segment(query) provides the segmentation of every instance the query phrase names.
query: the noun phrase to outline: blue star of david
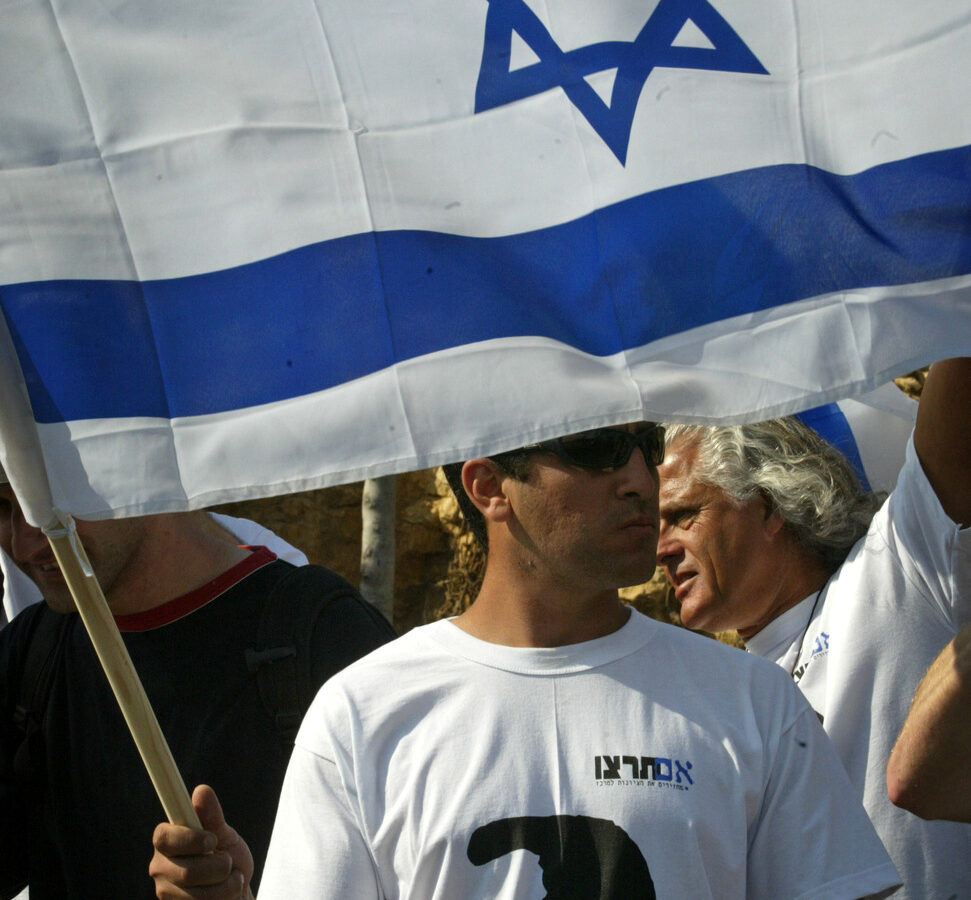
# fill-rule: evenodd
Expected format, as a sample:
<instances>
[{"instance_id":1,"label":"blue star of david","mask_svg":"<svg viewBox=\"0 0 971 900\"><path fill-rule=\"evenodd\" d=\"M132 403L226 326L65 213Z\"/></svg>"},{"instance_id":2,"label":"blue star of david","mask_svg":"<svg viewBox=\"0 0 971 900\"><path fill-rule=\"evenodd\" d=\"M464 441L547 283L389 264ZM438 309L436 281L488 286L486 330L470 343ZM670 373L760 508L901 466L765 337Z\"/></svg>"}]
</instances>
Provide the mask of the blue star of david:
<instances>
[{"instance_id":1,"label":"blue star of david","mask_svg":"<svg viewBox=\"0 0 971 900\"><path fill-rule=\"evenodd\" d=\"M490 0L486 19L483 53L475 94L475 114L560 87L621 163L625 165L633 119L642 89L655 66L757 74L769 74L725 19L705 0L661 0L633 42L614 41L597 43L564 52L523 0ZM510 72L511 41L514 30L538 57L538 62ZM712 48L672 46L674 40L689 19L709 39ZM616 67L616 74L608 106L584 77Z\"/></svg>"}]
</instances>

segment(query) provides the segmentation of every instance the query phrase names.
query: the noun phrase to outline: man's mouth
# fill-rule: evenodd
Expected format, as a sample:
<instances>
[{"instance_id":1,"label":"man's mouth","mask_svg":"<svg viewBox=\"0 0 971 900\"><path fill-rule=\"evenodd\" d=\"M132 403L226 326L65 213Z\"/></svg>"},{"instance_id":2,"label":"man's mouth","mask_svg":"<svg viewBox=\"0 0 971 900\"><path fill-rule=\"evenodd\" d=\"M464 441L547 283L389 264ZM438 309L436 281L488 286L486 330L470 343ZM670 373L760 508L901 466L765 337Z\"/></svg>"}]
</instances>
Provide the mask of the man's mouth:
<instances>
[{"instance_id":1,"label":"man's mouth","mask_svg":"<svg viewBox=\"0 0 971 900\"><path fill-rule=\"evenodd\" d=\"M55 561L47 563L35 564L31 564L30 568L30 572L40 579L45 580L49 580L61 577L61 570Z\"/></svg>"},{"instance_id":2,"label":"man's mouth","mask_svg":"<svg viewBox=\"0 0 971 900\"><path fill-rule=\"evenodd\" d=\"M639 515L627 520L623 523L622 528L626 529L657 530L657 523L652 517L645 515Z\"/></svg>"},{"instance_id":3,"label":"man's mouth","mask_svg":"<svg viewBox=\"0 0 971 900\"><path fill-rule=\"evenodd\" d=\"M688 571L681 573L676 573L673 580L675 587L675 599L680 603L683 598L690 590L697 573Z\"/></svg>"}]
</instances>

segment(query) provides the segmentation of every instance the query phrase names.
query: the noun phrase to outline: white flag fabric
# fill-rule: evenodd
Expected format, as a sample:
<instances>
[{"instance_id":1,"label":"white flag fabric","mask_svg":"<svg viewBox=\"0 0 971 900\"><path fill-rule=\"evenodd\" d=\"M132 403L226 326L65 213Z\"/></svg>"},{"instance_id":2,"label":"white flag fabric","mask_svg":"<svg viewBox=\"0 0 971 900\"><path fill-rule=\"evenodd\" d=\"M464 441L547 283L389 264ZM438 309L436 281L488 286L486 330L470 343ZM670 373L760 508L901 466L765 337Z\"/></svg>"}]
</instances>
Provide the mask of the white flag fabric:
<instances>
[{"instance_id":1,"label":"white flag fabric","mask_svg":"<svg viewBox=\"0 0 971 900\"><path fill-rule=\"evenodd\" d=\"M0 456L32 521L45 522L53 509L88 518L190 508L419 468L583 428L638 419L730 422L765 418L855 395L933 359L971 351L971 15L965 0L601 0L412 0L165 0L0 0L0 340Z\"/></svg>"}]
</instances>

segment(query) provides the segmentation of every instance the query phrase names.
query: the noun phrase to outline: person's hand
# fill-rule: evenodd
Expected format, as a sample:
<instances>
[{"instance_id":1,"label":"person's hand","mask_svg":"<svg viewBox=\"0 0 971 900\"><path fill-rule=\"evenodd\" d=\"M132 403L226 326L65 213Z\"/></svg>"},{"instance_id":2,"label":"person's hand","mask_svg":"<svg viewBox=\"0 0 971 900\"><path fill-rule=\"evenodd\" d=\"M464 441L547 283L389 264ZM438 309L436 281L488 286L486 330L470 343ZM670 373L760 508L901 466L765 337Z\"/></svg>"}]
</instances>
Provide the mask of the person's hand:
<instances>
[{"instance_id":1,"label":"person's hand","mask_svg":"<svg viewBox=\"0 0 971 900\"><path fill-rule=\"evenodd\" d=\"M193 791L192 800L204 830L163 823L157 826L153 835L154 854L149 867L149 874L154 879L158 900L253 900L249 885L254 866L249 848L235 830L226 823L217 797L211 787L202 784Z\"/></svg>"}]
</instances>

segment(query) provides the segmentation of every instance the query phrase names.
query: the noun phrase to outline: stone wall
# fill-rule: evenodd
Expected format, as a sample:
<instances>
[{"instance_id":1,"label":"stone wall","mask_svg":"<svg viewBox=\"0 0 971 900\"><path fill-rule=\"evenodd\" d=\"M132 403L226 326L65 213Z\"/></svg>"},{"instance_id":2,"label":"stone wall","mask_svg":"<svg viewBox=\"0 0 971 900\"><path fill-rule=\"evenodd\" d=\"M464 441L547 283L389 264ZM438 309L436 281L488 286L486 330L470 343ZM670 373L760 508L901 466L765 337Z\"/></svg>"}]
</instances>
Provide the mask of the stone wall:
<instances>
[{"instance_id":1,"label":"stone wall","mask_svg":"<svg viewBox=\"0 0 971 900\"><path fill-rule=\"evenodd\" d=\"M455 529L439 512L439 506L450 499L442 496L448 485L438 485L436 470L425 470L398 476L397 508L394 624L400 633L434 618L445 605L445 587L452 555L452 535ZM239 502L218 507L216 511L256 520L305 552L310 561L332 568L357 586L360 576L362 483L342 486L286 496Z\"/></svg>"}]
</instances>

